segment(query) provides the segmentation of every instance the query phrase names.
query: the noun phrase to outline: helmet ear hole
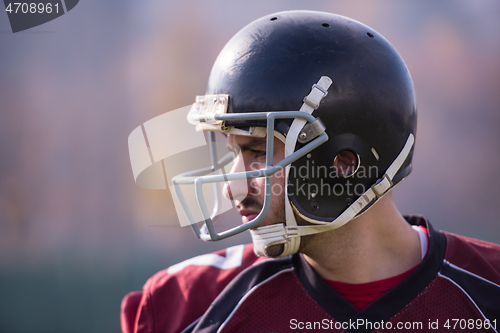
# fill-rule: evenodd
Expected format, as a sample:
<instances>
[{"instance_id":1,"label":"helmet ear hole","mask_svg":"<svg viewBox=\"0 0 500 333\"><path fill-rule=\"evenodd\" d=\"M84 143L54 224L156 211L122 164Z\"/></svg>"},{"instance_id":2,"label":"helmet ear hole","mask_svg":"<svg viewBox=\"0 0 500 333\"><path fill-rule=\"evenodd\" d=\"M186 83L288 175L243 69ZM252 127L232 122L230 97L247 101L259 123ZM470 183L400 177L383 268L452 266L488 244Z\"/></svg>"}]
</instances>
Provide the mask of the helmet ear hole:
<instances>
[{"instance_id":1,"label":"helmet ear hole","mask_svg":"<svg viewBox=\"0 0 500 333\"><path fill-rule=\"evenodd\" d=\"M333 167L337 174L342 177L346 178L352 176L356 172L359 167L360 163L359 155L358 155L351 151L347 150L343 150L337 154L333 162Z\"/></svg>"}]
</instances>

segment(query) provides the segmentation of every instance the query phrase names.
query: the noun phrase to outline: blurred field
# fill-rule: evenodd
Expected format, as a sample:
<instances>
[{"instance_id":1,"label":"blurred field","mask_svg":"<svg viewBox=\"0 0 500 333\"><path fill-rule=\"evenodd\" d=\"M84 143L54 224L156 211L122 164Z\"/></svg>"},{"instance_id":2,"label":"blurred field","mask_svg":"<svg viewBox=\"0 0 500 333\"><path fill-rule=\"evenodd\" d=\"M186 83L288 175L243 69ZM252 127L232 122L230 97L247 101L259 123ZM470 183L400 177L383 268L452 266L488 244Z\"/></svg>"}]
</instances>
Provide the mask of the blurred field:
<instances>
[{"instance_id":1,"label":"blurred field","mask_svg":"<svg viewBox=\"0 0 500 333\"><path fill-rule=\"evenodd\" d=\"M265 14L290 9L322 10L348 16L369 25L387 38L404 58L414 79L419 107L419 121L413 173L395 190L397 203L403 212L425 214L437 228L500 243L500 202L495 192L500 186L499 162L500 120L500 2L492 0L424 2L418 1L272 1L237 2L217 1L107 1L85 0L61 18L24 32L12 34L5 14L0 14L0 286L0 332L119 332L119 305L124 293L141 288L146 279L155 272L188 257L250 240L248 234L212 245L198 241L189 229L179 227L169 192L143 190L135 186L128 157L127 136L135 127L159 114L193 103L196 95L203 94L211 65L227 40L243 26Z\"/></svg>"}]
</instances>

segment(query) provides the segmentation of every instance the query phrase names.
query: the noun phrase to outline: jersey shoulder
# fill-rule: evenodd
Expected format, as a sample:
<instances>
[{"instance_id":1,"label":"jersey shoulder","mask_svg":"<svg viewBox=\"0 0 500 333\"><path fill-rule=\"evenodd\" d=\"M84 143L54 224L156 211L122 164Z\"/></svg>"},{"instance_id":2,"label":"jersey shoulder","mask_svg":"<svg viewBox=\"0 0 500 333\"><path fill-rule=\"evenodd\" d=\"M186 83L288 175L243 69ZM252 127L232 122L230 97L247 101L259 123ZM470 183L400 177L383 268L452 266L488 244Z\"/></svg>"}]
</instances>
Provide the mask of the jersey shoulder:
<instances>
[{"instance_id":1,"label":"jersey shoulder","mask_svg":"<svg viewBox=\"0 0 500 333\"><path fill-rule=\"evenodd\" d=\"M252 244L235 246L215 252L194 257L174 265L153 275L144 285L139 301L137 291L126 296L122 302L122 331L127 332L180 332L201 316L207 309L211 303L234 277L250 266L263 259L254 255Z\"/></svg>"},{"instance_id":2,"label":"jersey shoulder","mask_svg":"<svg viewBox=\"0 0 500 333\"><path fill-rule=\"evenodd\" d=\"M481 277L494 283L500 284L500 245L447 232L442 232L445 234L447 242L445 260L457 267Z\"/></svg>"},{"instance_id":3,"label":"jersey shoulder","mask_svg":"<svg viewBox=\"0 0 500 333\"><path fill-rule=\"evenodd\" d=\"M464 299L470 301L469 309L473 309L473 312L485 319L493 320L500 317L500 304L497 299L500 299L500 246L495 244L449 233L445 233L447 242L445 258L442 266L439 272L439 277L444 279L451 283L452 288L447 288L452 293L468 296Z\"/></svg>"}]
</instances>

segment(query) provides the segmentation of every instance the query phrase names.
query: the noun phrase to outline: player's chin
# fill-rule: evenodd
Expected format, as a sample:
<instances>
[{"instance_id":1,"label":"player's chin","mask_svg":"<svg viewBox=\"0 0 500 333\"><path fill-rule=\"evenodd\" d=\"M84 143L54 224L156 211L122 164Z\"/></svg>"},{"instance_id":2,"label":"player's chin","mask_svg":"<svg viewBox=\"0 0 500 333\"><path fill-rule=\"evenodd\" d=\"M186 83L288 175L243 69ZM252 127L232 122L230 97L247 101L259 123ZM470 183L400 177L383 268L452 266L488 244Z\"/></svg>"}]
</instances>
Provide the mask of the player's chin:
<instances>
[{"instance_id":1,"label":"player's chin","mask_svg":"<svg viewBox=\"0 0 500 333\"><path fill-rule=\"evenodd\" d=\"M258 225L256 227L250 228L250 230L254 230L258 228L264 227L266 226L277 225L279 224L284 225L284 222L279 222L273 221L275 222L269 221L264 220Z\"/></svg>"}]
</instances>

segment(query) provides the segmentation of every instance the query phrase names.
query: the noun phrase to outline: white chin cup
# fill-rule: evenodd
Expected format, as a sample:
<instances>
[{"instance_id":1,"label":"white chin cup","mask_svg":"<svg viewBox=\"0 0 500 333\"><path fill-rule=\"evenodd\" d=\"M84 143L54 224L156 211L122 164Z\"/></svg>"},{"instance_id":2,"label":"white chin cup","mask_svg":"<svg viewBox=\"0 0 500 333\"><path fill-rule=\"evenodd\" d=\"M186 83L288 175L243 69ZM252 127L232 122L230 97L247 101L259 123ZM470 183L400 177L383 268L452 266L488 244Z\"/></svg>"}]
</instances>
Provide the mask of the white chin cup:
<instances>
[{"instance_id":1,"label":"white chin cup","mask_svg":"<svg viewBox=\"0 0 500 333\"><path fill-rule=\"evenodd\" d=\"M280 223L281 224L276 224L259 227L250 230L253 242L255 255L259 256L274 257L272 258L287 256L295 253L299 250L300 242L300 236L294 235L288 235L284 225ZM280 245L283 244L284 248L280 254L269 256L268 250L273 246Z\"/></svg>"}]
</instances>

